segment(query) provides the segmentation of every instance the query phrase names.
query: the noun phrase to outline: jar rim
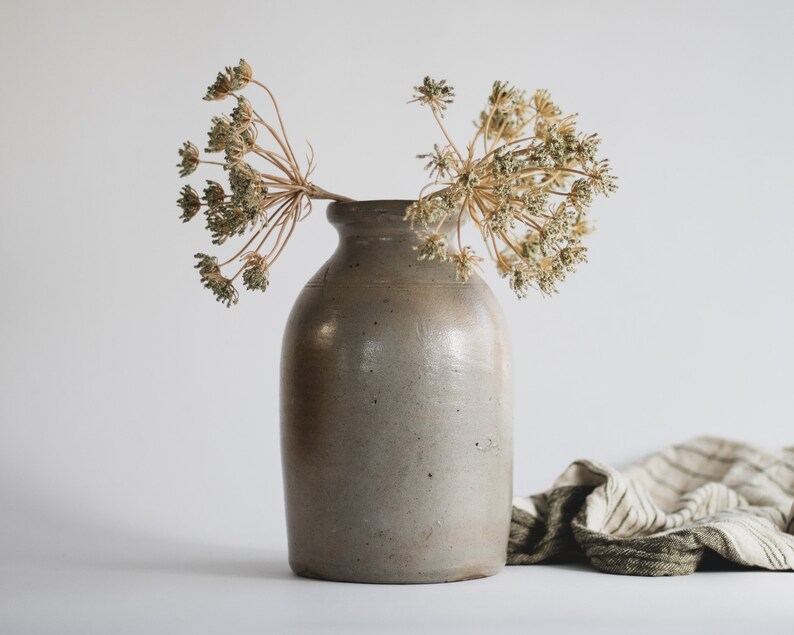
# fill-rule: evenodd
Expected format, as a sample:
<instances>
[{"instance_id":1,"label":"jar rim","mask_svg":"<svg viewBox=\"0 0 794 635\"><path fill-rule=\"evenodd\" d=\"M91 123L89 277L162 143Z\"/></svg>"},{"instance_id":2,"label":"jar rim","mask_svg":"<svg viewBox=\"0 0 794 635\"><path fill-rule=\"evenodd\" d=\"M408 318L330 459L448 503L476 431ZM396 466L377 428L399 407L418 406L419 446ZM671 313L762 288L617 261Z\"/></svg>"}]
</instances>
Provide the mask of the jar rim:
<instances>
[{"instance_id":1,"label":"jar rim","mask_svg":"<svg viewBox=\"0 0 794 635\"><path fill-rule=\"evenodd\" d=\"M406 210L414 201L405 199L382 199L378 200L369 200L345 202L332 201L327 208L327 218L333 224L346 224L360 222L371 223L381 221L389 222L398 221L402 222L405 216Z\"/></svg>"}]
</instances>

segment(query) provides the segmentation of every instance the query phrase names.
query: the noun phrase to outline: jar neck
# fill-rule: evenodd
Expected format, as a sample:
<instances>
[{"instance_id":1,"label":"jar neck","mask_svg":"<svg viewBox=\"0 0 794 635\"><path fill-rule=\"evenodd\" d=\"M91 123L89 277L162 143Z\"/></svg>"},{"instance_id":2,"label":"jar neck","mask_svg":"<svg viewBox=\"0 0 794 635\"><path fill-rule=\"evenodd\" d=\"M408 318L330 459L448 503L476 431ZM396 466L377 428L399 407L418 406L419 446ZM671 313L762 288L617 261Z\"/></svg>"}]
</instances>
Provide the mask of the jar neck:
<instances>
[{"instance_id":1,"label":"jar neck","mask_svg":"<svg viewBox=\"0 0 794 635\"><path fill-rule=\"evenodd\" d=\"M407 200L381 200L345 203L331 202L326 215L339 234L339 243L336 251L328 262L329 268L322 278L328 284L356 285L360 284L375 285L403 284L408 286L422 284L455 283L454 268L451 263L437 261L419 261L416 247L418 243L417 232L404 218L406 209L413 201ZM440 232L448 234L454 229L454 222L447 221Z\"/></svg>"},{"instance_id":2,"label":"jar neck","mask_svg":"<svg viewBox=\"0 0 794 635\"><path fill-rule=\"evenodd\" d=\"M375 200L346 203L334 202L328 205L327 214L328 220L337 230L342 239L358 235L372 237L390 237L407 236L412 234L410 225L404 221L406 209L413 202L409 200Z\"/></svg>"}]
</instances>

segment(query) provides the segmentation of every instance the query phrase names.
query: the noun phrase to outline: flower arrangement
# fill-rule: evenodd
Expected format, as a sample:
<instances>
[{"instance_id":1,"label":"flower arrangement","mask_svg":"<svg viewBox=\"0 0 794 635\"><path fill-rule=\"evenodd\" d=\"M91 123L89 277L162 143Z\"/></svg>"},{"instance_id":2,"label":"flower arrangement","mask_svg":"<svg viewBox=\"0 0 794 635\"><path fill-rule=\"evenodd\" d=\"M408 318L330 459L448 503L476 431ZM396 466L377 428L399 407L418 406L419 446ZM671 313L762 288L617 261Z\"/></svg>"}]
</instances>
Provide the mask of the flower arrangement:
<instances>
[{"instance_id":1,"label":"flower arrangement","mask_svg":"<svg viewBox=\"0 0 794 635\"><path fill-rule=\"evenodd\" d=\"M607 161L597 158L598 135L577 133L574 115L563 116L544 89L530 96L503 82L495 82L485 108L479 115L474 136L461 152L442 124L444 113L455 97L452 85L426 77L410 100L429 107L444 137L443 145L435 144L432 153L419 155L432 179L406 211L405 220L418 229L418 259L450 262L459 280L465 283L482 260L470 246L463 244L461 226L469 220L478 228L488 254L520 299L533 287L545 294L555 293L557 284L587 257L581 238L592 230L585 217L595 195L608 195L617 188ZM205 101L233 99L237 102L230 114L212 117L205 153L224 153L224 162L203 159L197 146L186 141L179 151L180 176L192 175L202 163L224 167L230 192L218 181L208 180L201 196L190 184L183 187L178 202L185 223L203 211L213 244L222 245L230 238L250 234L240 249L224 261L201 252L195 255L202 283L227 307L237 303L239 295L234 283L239 276L247 289L265 291L269 283L269 272L293 234L297 224L311 212L313 200L352 201L311 183L315 155L310 145L303 170L290 144L276 99L268 87L254 78L250 65L242 59L236 67L227 67L207 90ZM264 118L241 92L252 85L265 92L273 112L270 120ZM449 218L456 222L455 249L451 249L440 229Z\"/></svg>"}]
</instances>

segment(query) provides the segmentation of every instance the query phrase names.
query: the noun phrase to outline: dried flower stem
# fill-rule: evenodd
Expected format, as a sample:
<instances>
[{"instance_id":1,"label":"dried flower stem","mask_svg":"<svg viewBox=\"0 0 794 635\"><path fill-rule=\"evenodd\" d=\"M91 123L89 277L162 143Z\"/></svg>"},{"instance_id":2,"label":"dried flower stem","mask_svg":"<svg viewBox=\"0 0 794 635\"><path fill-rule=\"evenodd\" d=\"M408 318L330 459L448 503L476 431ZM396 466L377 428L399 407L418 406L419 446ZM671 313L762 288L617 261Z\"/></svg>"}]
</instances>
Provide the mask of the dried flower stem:
<instances>
[{"instance_id":1,"label":"dried flower stem","mask_svg":"<svg viewBox=\"0 0 794 635\"><path fill-rule=\"evenodd\" d=\"M222 100L232 96L238 102L230 115L214 117L207 152L225 152L226 162L201 160L197 146L186 142L180 152L180 174L187 177L201 164L224 166L232 193L227 195L219 183L208 181L203 202L193 188L187 186L178 202L183 211L182 220L190 220L200 209L204 211L215 244L224 244L229 238L251 232L245 244L230 257L222 262L205 254L197 254L198 268L204 285L213 292L218 300L229 306L237 302L238 294L232 283L240 276L248 289L265 290L269 282L269 269L280 256L293 234L298 223L311 212L311 200L321 199L348 202L353 200L310 183L309 178L314 168L314 152L310 144L306 170L301 170L288 137L279 105L268 86L253 78L251 67L241 59L239 65L219 73L215 83L209 87L205 100ZM272 105L276 121L273 126L239 93L251 83L265 91ZM247 162L248 156L260 159L275 170L260 171ZM222 270L236 261L243 262L231 278L224 275ZM260 129L268 133L260 138Z\"/></svg>"},{"instance_id":2,"label":"dried flower stem","mask_svg":"<svg viewBox=\"0 0 794 635\"><path fill-rule=\"evenodd\" d=\"M478 227L490 255L519 297L525 297L527 286L534 286L545 294L555 292L555 284L585 259L586 249L580 245L580 238L590 230L583 216L595 195L607 195L616 189L615 179L609 172L608 163L595 158L599 140L595 135L584 135L576 133L574 116L563 117L546 91L536 91L531 97L503 82L495 82L464 160L441 121L440 112L451 103L454 90L444 82L426 78L421 86L417 86L414 100L429 107L448 145L420 158L431 157L428 170L447 170L448 180L430 182L420 190L418 201L407 208L406 218L427 228L432 223L436 231L419 234L424 244L438 241L437 235L447 217L457 216L456 232L457 252L449 255L465 281L470 271L459 264L477 259L470 248L463 245L461 227L464 214ZM481 136L483 156L474 156ZM560 197L562 202L550 204L549 196ZM444 160L449 152L453 161Z\"/></svg>"}]
</instances>

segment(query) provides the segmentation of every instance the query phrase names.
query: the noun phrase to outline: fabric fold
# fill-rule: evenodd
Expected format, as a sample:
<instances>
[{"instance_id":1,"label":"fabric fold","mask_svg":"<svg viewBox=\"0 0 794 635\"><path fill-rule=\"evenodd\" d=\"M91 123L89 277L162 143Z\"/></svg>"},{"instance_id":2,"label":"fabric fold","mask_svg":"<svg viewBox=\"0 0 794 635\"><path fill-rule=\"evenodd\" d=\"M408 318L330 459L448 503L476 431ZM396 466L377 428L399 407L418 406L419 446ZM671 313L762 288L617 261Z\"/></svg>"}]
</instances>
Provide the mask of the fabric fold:
<instances>
[{"instance_id":1,"label":"fabric fold","mask_svg":"<svg viewBox=\"0 0 794 635\"><path fill-rule=\"evenodd\" d=\"M607 573L648 576L683 575L693 573L705 559L715 554L738 565L783 571L794 569L794 456L794 449L767 451L742 443L714 437L699 437L688 442L666 448L621 471L595 461L574 461L547 492L531 497L515 497L507 564L518 565L585 557L598 569Z\"/></svg>"}]
</instances>

